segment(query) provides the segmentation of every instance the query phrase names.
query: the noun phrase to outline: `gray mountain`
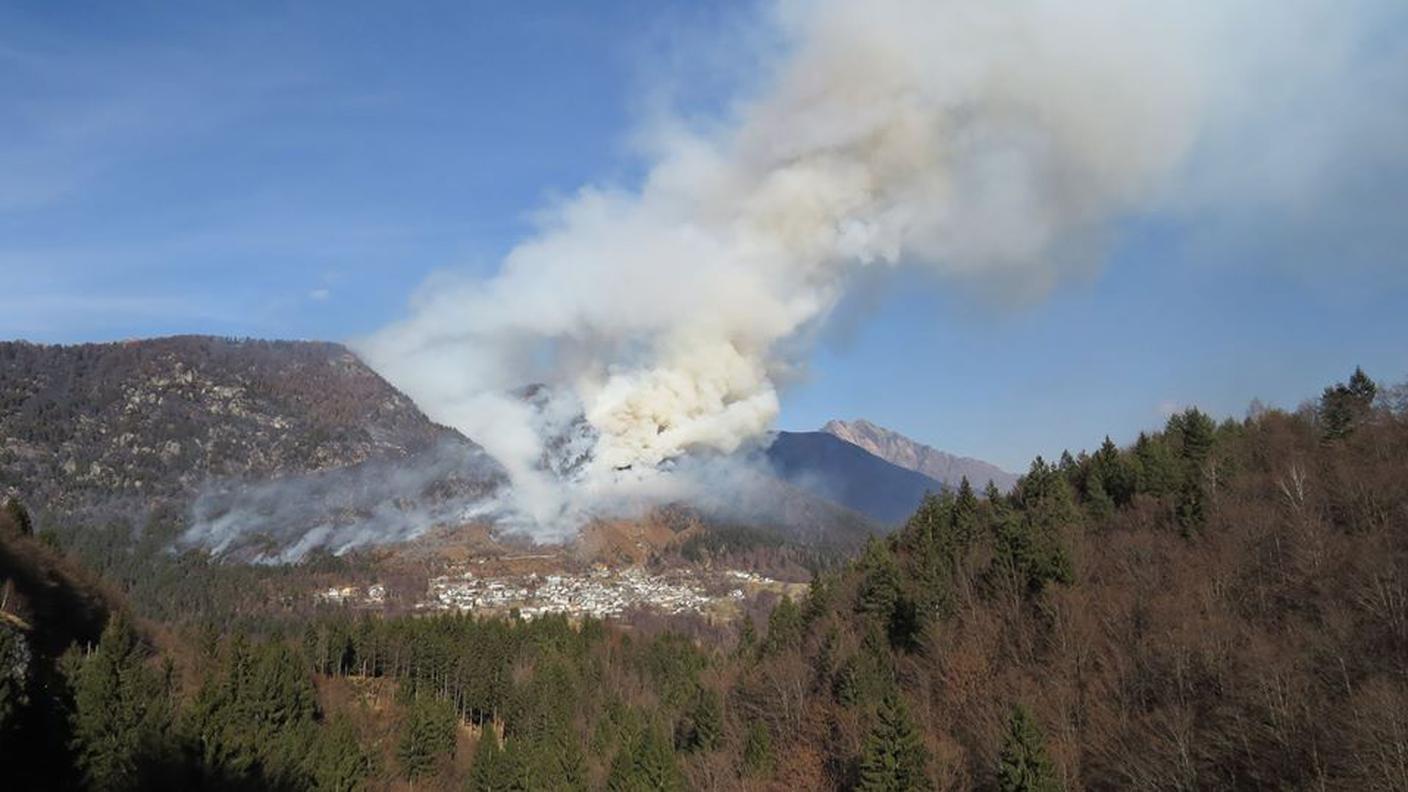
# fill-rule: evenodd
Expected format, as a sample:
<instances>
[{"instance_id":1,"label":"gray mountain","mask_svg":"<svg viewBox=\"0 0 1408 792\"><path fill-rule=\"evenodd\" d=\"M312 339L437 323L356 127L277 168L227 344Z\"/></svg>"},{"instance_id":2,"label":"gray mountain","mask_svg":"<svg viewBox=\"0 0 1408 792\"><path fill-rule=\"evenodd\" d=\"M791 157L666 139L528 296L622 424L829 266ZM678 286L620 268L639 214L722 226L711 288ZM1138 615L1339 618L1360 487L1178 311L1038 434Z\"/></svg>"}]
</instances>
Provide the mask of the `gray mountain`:
<instances>
[{"instance_id":1,"label":"gray mountain","mask_svg":"<svg viewBox=\"0 0 1408 792\"><path fill-rule=\"evenodd\" d=\"M776 434L764 453L777 477L793 486L891 527L901 524L917 509L926 493L943 491L944 486L940 482L918 472L902 467L827 432L783 432Z\"/></svg>"},{"instance_id":2,"label":"gray mountain","mask_svg":"<svg viewBox=\"0 0 1408 792\"><path fill-rule=\"evenodd\" d=\"M106 525L118 520L142 529L155 514L168 515L165 522L193 526L188 538L201 545L232 552L247 544L264 545L250 555L271 556L289 548L342 547L368 540L370 526L397 536L413 530L430 514L447 515L483 499L506 480L501 468L461 434L432 422L408 399L339 344L185 336L103 344L41 345L19 342L0 343L0 492L15 492L55 526Z\"/></svg>"},{"instance_id":3,"label":"gray mountain","mask_svg":"<svg viewBox=\"0 0 1408 792\"><path fill-rule=\"evenodd\" d=\"M949 486L956 486L965 475L974 487L980 489L990 480L1002 491L1010 490L1016 483L1018 476L979 459L955 456L911 439L897 432L879 426L863 419L849 421L831 420L821 430L853 444L893 464L922 474Z\"/></svg>"}]
</instances>

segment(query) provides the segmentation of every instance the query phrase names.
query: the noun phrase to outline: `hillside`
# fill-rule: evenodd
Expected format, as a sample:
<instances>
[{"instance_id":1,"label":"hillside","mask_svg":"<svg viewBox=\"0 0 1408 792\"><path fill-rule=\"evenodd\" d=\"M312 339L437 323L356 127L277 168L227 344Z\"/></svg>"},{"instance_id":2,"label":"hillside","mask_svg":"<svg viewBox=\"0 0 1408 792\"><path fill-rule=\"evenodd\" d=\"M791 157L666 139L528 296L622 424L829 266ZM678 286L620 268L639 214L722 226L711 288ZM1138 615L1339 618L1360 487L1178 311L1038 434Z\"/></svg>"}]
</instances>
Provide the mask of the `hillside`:
<instances>
[{"instance_id":1,"label":"hillside","mask_svg":"<svg viewBox=\"0 0 1408 792\"><path fill-rule=\"evenodd\" d=\"M154 513L172 515L180 523L192 508L198 541L214 547L229 536L267 529L273 539L298 536L320 523L355 524L374 517L392 499L402 498L401 512L412 501L444 502L481 495L502 482L502 471L460 434L430 422L412 403L341 345L313 342L261 341L189 336L105 344L55 346L0 342L0 489L20 493L37 513L60 524L126 521L141 527ZM270 512L269 498L276 494L280 511Z\"/></svg>"},{"instance_id":2,"label":"hillside","mask_svg":"<svg viewBox=\"0 0 1408 792\"><path fill-rule=\"evenodd\" d=\"M93 788L471 789L964 790L1265 789L1402 790L1408 784L1408 525L1408 409L1377 403L1363 380L1329 388L1316 410L1266 411L1219 423L1192 408L1123 449L1108 443L1053 465L1038 457L1011 494L967 488L928 497L899 531L868 546L845 566L817 576L800 602L781 598L761 622L660 621L630 627L553 617L375 616L343 608L326 608L293 620L279 611L215 629L174 628L151 658L122 620L111 621L95 651L71 658L61 669L74 696L47 716L75 738L48 746ZM26 753L6 769L22 773L38 756ZM179 673L160 675L161 660L179 658Z\"/></svg>"},{"instance_id":3,"label":"hillside","mask_svg":"<svg viewBox=\"0 0 1408 792\"><path fill-rule=\"evenodd\" d=\"M978 459L956 456L915 441L899 433L876 425L863 419L853 421L831 420L824 425L821 430L860 447L885 460L901 467L918 472L947 486L956 487L963 478L967 478L974 486L981 487L991 480L1002 491L1009 491L1016 482L1018 477L991 464Z\"/></svg>"},{"instance_id":4,"label":"hillside","mask_svg":"<svg viewBox=\"0 0 1408 792\"><path fill-rule=\"evenodd\" d=\"M895 525L907 517L920 503L926 492L938 492L945 488L941 483L921 474L893 464L860 447L823 432L778 432L766 451L767 459L780 478L797 488L860 513L882 524Z\"/></svg>"}]
</instances>

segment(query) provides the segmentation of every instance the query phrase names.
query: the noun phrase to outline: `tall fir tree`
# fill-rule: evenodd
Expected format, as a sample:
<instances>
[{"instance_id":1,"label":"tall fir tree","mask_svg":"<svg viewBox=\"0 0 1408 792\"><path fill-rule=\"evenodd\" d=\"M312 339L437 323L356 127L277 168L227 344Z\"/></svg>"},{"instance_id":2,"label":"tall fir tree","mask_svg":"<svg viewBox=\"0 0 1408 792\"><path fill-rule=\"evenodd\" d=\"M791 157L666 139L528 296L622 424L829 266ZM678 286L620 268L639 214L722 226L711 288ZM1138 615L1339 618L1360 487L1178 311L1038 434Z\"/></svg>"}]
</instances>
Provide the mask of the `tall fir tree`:
<instances>
[{"instance_id":1,"label":"tall fir tree","mask_svg":"<svg viewBox=\"0 0 1408 792\"><path fill-rule=\"evenodd\" d=\"M932 788L927 772L928 756L920 734L910 717L907 708L897 692L892 688L885 696L878 711L876 721L865 742L859 770L859 778L856 788L860 792L918 792Z\"/></svg>"},{"instance_id":2,"label":"tall fir tree","mask_svg":"<svg viewBox=\"0 0 1408 792\"><path fill-rule=\"evenodd\" d=\"M473 758L467 785L468 792L513 792L515 785L515 773L511 763L500 746L493 723L485 722Z\"/></svg>"},{"instance_id":3,"label":"tall fir tree","mask_svg":"<svg viewBox=\"0 0 1408 792\"><path fill-rule=\"evenodd\" d=\"M455 737L455 717L450 704L427 695L420 695L412 703L408 719L402 730L402 735L397 747L397 757L403 775L412 781L432 773L439 760L453 753Z\"/></svg>"},{"instance_id":4,"label":"tall fir tree","mask_svg":"<svg viewBox=\"0 0 1408 792\"><path fill-rule=\"evenodd\" d=\"M1044 739L1038 726L1028 710L1020 704L1014 706L1009 718L1008 729L998 760L997 779L999 792L1060 792L1061 786L1045 750Z\"/></svg>"},{"instance_id":5,"label":"tall fir tree","mask_svg":"<svg viewBox=\"0 0 1408 792\"><path fill-rule=\"evenodd\" d=\"M131 624L123 614L115 613L109 619L95 651L79 662L72 681L74 708L72 727L74 749L77 761L89 786L96 789L111 790L136 789L143 785L144 764L153 761L164 748L170 728L172 711L169 685L159 673L147 666L147 653Z\"/></svg>"}]
</instances>

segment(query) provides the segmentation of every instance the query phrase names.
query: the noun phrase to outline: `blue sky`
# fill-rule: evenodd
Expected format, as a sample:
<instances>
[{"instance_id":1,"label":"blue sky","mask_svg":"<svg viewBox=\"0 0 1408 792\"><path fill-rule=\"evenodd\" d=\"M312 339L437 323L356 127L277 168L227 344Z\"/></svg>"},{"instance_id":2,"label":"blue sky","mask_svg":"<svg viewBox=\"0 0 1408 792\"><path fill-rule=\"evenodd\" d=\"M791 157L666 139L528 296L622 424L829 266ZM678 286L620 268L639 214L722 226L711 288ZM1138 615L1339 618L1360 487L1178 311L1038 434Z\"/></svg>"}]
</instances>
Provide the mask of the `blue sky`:
<instances>
[{"instance_id":1,"label":"blue sky","mask_svg":"<svg viewBox=\"0 0 1408 792\"><path fill-rule=\"evenodd\" d=\"M678 2L450 3L421 5L413 15L389 4L232 4L219 11L154 3L78 4L0 2L0 337L69 343L187 332L341 340L368 333L406 314L407 301L429 274L446 268L486 273L532 227L528 217L547 200L592 182L628 183L641 172L630 132L662 84L675 84L692 110L706 115L737 77L738 64L710 63L702 41L737 30L746 10ZM814 428L831 417L866 417L942 448L1021 469L1032 455L1094 445L1106 433L1125 443L1180 404L1240 417L1253 397L1290 408L1359 364L1384 381L1408 379L1408 168L1400 148L1375 159L1325 163L1339 173L1306 211L1182 211L1121 220L1099 265L1045 297L1016 306L910 272L891 279L845 304L811 357L807 375L784 391L783 428ZM1408 102L1408 76L1392 70L1376 82L1350 85L1347 96L1368 106ZM1402 44L1402 26L1384 32L1385 48Z\"/></svg>"}]
</instances>

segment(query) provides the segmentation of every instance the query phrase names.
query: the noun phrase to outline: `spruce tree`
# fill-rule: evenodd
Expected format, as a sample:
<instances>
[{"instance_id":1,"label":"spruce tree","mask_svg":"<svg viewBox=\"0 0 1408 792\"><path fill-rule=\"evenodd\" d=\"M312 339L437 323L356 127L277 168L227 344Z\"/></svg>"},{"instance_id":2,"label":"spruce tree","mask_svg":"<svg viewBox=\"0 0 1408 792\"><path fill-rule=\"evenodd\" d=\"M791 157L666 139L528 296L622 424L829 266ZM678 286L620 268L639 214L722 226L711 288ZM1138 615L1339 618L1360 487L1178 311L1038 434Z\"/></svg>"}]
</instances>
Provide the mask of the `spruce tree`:
<instances>
[{"instance_id":1,"label":"spruce tree","mask_svg":"<svg viewBox=\"0 0 1408 792\"><path fill-rule=\"evenodd\" d=\"M766 724L760 721L755 721L749 726L745 739L742 755L744 774L753 777L765 777L771 773L773 766L773 754L771 734Z\"/></svg>"},{"instance_id":2,"label":"spruce tree","mask_svg":"<svg viewBox=\"0 0 1408 792\"><path fill-rule=\"evenodd\" d=\"M910 718L907 708L897 692L892 688L883 698L875 723L866 740L861 759L857 789L863 792L915 792L932 789L927 774L928 756L920 734Z\"/></svg>"},{"instance_id":3,"label":"spruce tree","mask_svg":"<svg viewBox=\"0 0 1408 792\"><path fill-rule=\"evenodd\" d=\"M169 731L171 711L169 688L159 674L145 665L146 652L131 625L122 614L113 614L104 628L97 649L78 664L72 684L74 693L73 746L78 763L89 786L96 789L115 790L138 788L142 782L143 763L160 751Z\"/></svg>"},{"instance_id":4,"label":"spruce tree","mask_svg":"<svg viewBox=\"0 0 1408 792\"><path fill-rule=\"evenodd\" d=\"M721 740L723 725L722 700L718 692L708 687L701 686L690 709L677 723L675 744L678 749L686 752L709 751L717 747Z\"/></svg>"},{"instance_id":5,"label":"spruce tree","mask_svg":"<svg viewBox=\"0 0 1408 792\"><path fill-rule=\"evenodd\" d=\"M334 719L319 730L312 759L312 775L313 788L319 792L350 792L363 788L372 763L358 741L356 730L345 716Z\"/></svg>"},{"instance_id":6,"label":"spruce tree","mask_svg":"<svg viewBox=\"0 0 1408 792\"><path fill-rule=\"evenodd\" d=\"M468 792L511 792L514 787L514 771L500 747L493 723L485 722L474 756L467 785Z\"/></svg>"},{"instance_id":7,"label":"spruce tree","mask_svg":"<svg viewBox=\"0 0 1408 792\"><path fill-rule=\"evenodd\" d=\"M686 786L668 741L660 736L655 728L645 727L633 739L621 748L612 764L606 787L609 792L681 792Z\"/></svg>"},{"instance_id":8,"label":"spruce tree","mask_svg":"<svg viewBox=\"0 0 1408 792\"><path fill-rule=\"evenodd\" d=\"M1020 705L1015 705L1010 715L1007 734L1000 752L997 771L999 792L1058 792L1061 788L1044 746L1044 739L1036 723L1026 708Z\"/></svg>"},{"instance_id":9,"label":"spruce tree","mask_svg":"<svg viewBox=\"0 0 1408 792\"><path fill-rule=\"evenodd\" d=\"M857 609L862 612L881 617L888 622L899 594L899 569L886 541L871 538L859 563L864 572Z\"/></svg>"},{"instance_id":10,"label":"spruce tree","mask_svg":"<svg viewBox=\"0 0 1408 792\"><path fill-rule=\"evenodd\" d=\"M408 720L402 731L402 736L397 748L397 757L404 776L412 781L432 773L439 758L453 752L455 721L454 714L449 704L421 694L412 704Z\"/></svg>"}]
</instances>

